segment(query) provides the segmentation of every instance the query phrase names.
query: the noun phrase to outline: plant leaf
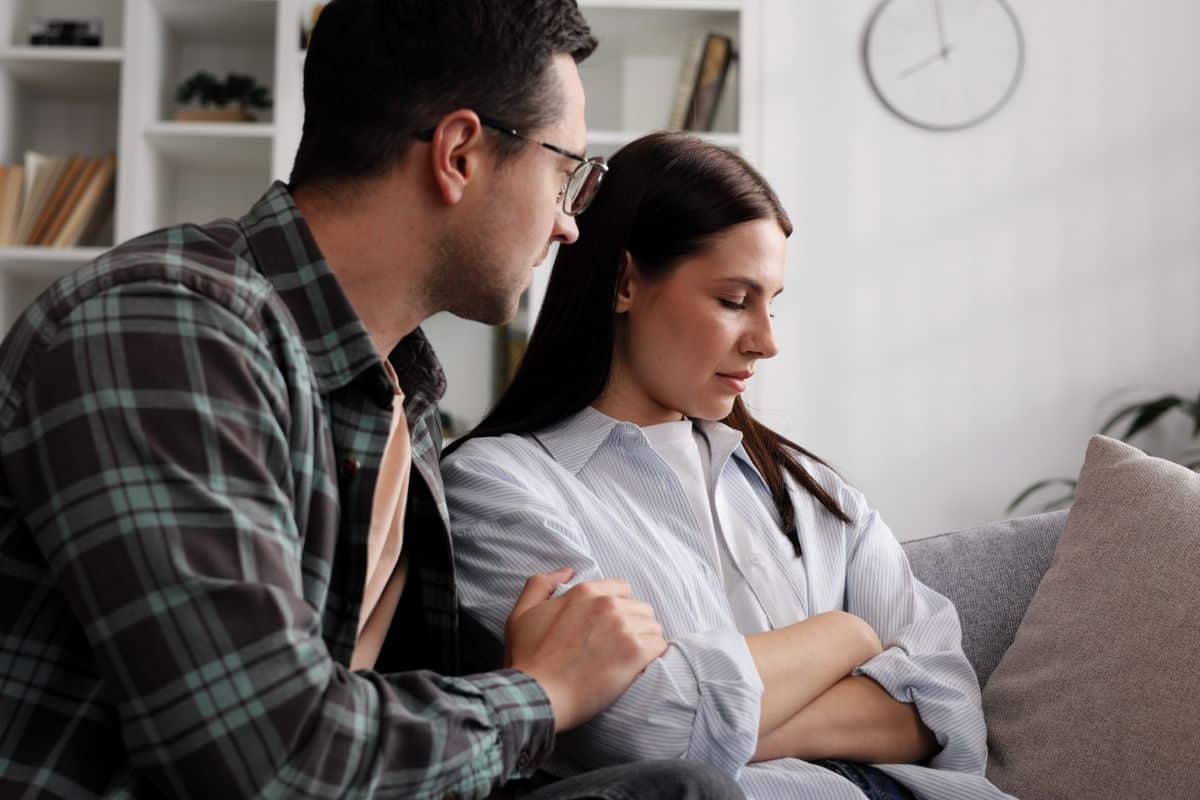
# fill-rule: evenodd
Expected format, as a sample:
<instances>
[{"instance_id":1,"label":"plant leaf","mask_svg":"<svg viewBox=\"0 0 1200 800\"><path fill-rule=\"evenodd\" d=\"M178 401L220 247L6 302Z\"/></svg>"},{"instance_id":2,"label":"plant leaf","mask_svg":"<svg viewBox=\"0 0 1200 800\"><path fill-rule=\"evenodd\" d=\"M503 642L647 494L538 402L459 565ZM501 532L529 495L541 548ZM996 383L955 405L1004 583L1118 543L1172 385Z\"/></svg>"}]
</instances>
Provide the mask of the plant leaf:
<instances>
[{"instance_id":1,"label":"plant leaf","mask_svg":"<svg viewBox=\"0 0 1200 800\"><path fill-rule=\"evenodd\" d=\"M1069 487L1073 492L1077 485L1077 480L1066 478L1053 478L1039 481L1028 487L1015 498L1010 504L1006 510L1006 514L1010 514L1030 496L1041 489L1054 485L1064 485Z\"/></svg>"},{"instance_id":2,"label":"plant leaf","mask_svg":"<svg viewBox=\"0 0 1200 800\"><path fill-rule=\"evenodd\" d=\"M1047 512L1057 510L1068 506L1072 504L1075 498L1074 493L1071 493L1048 503L1043 506L1043 511Z\"/></svg>"},{"instance_id":3,"label":"plant leaf","mask_svg":"<svg viewBox=\"0 0 1200 800\"><path fill-rule=\"evenodd\" d=\"M1135 413L1147 404L1143 401L1138 403L1132 404L1125 407L1120 410L1109 419L1101 428L1099 432L1104 435L1110 435L1110 433L1123 418Z\"/></svg>"},{"instance_id":4,"label":"plant leaf","mask_svg":"<svg viewBox=\"0 0 1200 800\"><path fill-rule=\"evenodd\" d=\"M1122 438L1127 440L1156 422L1159 418L1172 409L1183 405L1186 401L1182 398L1171 394L1142 405Z\"/></svg>"}]
</instances>

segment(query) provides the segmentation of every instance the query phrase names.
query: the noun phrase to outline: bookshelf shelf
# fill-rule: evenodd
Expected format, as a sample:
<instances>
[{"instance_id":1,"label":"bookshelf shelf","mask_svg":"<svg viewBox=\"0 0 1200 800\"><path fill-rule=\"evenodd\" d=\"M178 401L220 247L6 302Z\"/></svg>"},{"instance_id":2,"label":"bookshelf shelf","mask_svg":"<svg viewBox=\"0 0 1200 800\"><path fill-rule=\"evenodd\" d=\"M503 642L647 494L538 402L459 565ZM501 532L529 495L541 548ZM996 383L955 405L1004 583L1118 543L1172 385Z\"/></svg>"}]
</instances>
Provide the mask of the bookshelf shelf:
<instances>
[{"instance_id":1,"label":"bookshelf shelf","mask_svg":"<svg viewBox=\"0 0 1200 800\"><path fill-rule=\"evenodd\" d=\"M124 51L119 48L15 47L0 49L0 69L8 73L21 89L49 97L91 99L113 99L118 94Z\"/></svg>"},{"instance_id":2,"label":"bookshelf shelf","mask_svg":"<svg viewBox=\"0 0 1200 800\"><path fill-rule=\"evenodd\" d=\"M81 266L105 252L109 248L101 247L57 248L34 246L0 247L0 265L5 273L28 277L41 277L50 278L57 277Z\"/></svg>"},{"instance_id":3,"label":"bookshelf shelf","mask_svg":"<svg viewBox=\"0 0 1200 800\"><path fill-rule=\"evenodd\" d=\"M0 62L68 62L97 63L120 62L124 56L124 49L113 47L104 48L90 47L24 46L0 47Z\"/></svg>"},{"instance_id":4,"label":"bookshelf shelf","mask_svg":"<svg viewBox=\"0 0 1200 800\"><path fill-rule=\"evenodd\" d=\"M276 126L270 123L203 123L164 121L153 123L146 128L145 137L159 154L175 165L203 169L256 169L270 162L271 152Z\"/></svg>"}]
</instances>

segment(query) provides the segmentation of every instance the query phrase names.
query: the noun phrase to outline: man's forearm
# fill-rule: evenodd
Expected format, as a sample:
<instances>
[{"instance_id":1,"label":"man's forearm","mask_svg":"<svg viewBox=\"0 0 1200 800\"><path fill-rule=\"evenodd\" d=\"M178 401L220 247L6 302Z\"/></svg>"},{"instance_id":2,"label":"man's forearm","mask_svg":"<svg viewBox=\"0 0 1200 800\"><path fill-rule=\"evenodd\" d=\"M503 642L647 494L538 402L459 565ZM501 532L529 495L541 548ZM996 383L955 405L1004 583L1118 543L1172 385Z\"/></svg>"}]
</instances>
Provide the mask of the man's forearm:
<instances>
[{"instance_id":1,"label":"man's forearm","mask_svg":"<svg viewBox=\"0 0 1200 800\"><path fill-rule=\"evenodd\" d=\"M806 759L841 758L870 763L910 763L922 760L935 753L938 747L935 737L921 720L914 705L895 700L878 684L868 677L857 676L843 678L781 725L760 738L753 762L785 757L796 757Z\"/></svg>"}]
</instances>

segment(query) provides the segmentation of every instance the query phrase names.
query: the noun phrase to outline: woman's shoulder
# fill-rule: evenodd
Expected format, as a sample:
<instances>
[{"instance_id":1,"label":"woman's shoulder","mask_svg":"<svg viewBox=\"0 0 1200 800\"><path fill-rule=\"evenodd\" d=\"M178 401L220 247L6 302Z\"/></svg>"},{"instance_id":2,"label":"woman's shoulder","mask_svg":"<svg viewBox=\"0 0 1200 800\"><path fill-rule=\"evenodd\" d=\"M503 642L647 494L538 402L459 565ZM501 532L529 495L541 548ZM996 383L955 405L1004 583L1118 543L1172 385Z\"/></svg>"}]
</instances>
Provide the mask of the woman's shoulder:
<instances>
[{"instance_id":1,"label":"woman's shoulder","mask_svg":"<svg viewBox=\"0 0 1200 800\"><path fill-rule=\"evenodd\" d=\"M526 468L539 466L542 462L552 460L532 435L507 433L502 435L474 437L455 447L453 451L444 456L441 463L443 471L476 468L481 465L492 465L515 468Z\"/></svg>"}]
</instances>

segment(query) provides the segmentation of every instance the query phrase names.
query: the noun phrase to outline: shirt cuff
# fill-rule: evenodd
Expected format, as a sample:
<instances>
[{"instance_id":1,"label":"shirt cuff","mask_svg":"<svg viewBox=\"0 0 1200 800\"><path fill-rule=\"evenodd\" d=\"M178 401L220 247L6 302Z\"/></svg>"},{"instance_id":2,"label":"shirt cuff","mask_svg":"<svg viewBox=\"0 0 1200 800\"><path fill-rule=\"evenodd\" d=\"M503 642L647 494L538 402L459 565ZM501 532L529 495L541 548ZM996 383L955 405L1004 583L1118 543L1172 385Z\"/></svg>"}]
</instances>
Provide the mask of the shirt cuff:
<instances>
[{"instance_id":1,"label":"shirt cuff","mask_svg":"<svg viewBox=\"0 0 1200 800\"><path fill-rule=\"evenodd\" d=\"M757 743L763 684L744 636L734 631L719 630L682 636L672 641L690 671L696 688L695 713L687 757L711 763L735 778L754 753Z\"/></svg>"},{"instance_id":2,"label":"shirt cuff","mask_svg":"<svg viewBox=\"0 0 1200 800\"><path fill-rule=\"evenodd\" d=\"M554 744L555 721L550 700L541 686L531 675L515 669L503 669L462 678L476 687L481 693L498 730L503 766L502 781L531 777L551 753Z\"/></svg>"}]
</instances>

